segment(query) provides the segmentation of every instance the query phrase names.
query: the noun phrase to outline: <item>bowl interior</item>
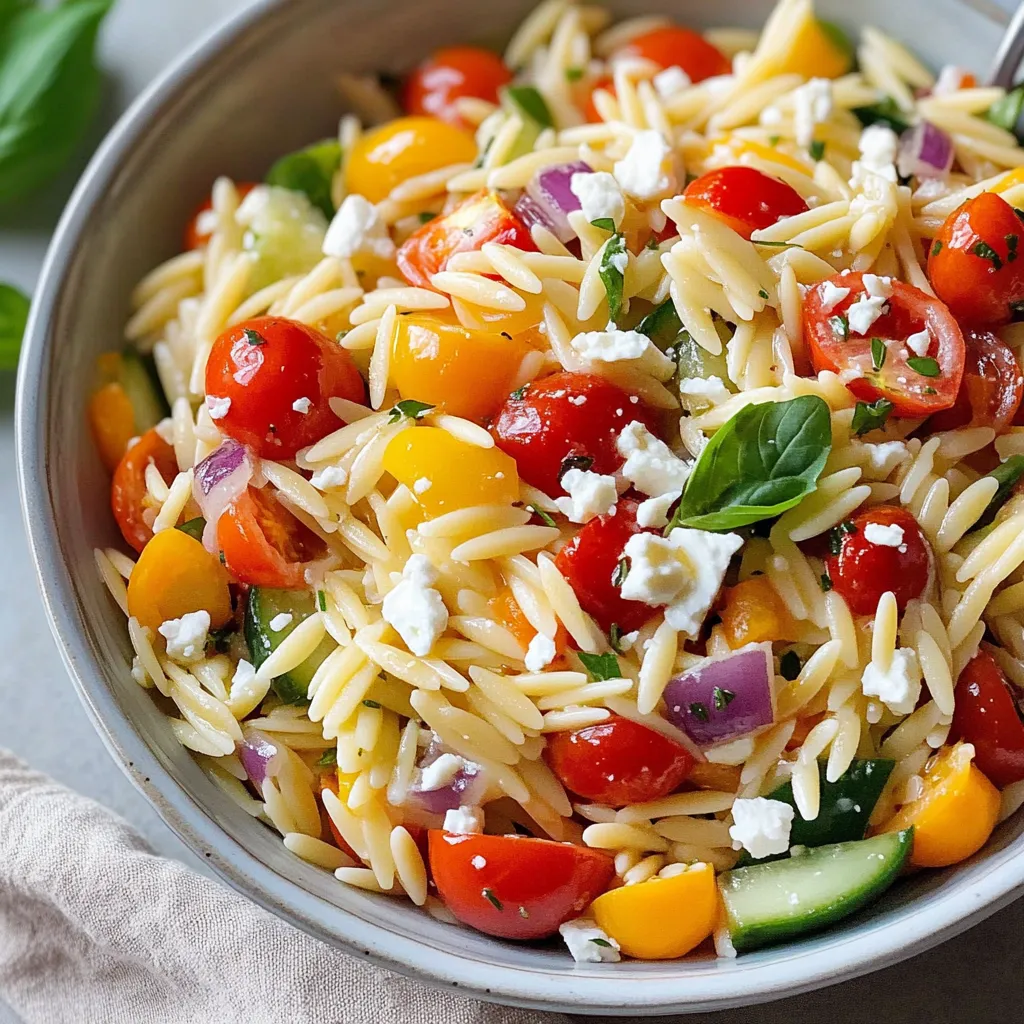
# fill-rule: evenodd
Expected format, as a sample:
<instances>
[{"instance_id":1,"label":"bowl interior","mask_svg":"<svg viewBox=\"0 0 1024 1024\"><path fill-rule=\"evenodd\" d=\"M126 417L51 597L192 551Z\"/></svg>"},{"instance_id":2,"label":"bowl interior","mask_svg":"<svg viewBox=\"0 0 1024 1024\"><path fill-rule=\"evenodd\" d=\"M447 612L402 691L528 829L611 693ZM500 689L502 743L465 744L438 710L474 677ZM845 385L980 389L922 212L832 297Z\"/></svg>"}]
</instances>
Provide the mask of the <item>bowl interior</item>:
<instances>
[{"instance_id":1,"label":"bowl interior","mask_svg":"<svg viewBox=\"0 0 1024 1024\"><path fill-rule=\"evenodd\" d=\"M219 173L257 181L279 154L334 132L341 110L333 80L339 70L401 72L436 45L457 41L500 44L532 5L528 0L474 6L471 22L462 1L295 0L262 5L193 53L148 95L106 143L76 193L50 255L34 313L20 380L21 475L28 523L51 619L86 706L114 753L173 828L235 886L319 937L432 981L459 986L506 1001L579 1010L653 1012L718 1008L796 992L868 970L926 947L1010 899L1024 882L1024 818L1005 823L984 852L954 872L935 873L905 882L873 910L826 934L733 961L578 965L552 949L514 946L446 925L395 901L344 888L329 875L290 856L275 835L245 814L206 777L172 736L155 704L132 680L124 620L96 576L91 548L120 542L107 509L107 479L82 424L95 356L120 344L132 287L145 272L180 249L183 223ZM948 61L985 70L1000 27L974 7L954 0L880 1L857 4L857 20L885 26L935 65ZM648 0L610 5L617 13L666 12L686 23L757 26L773 6L766 0L724 0L712 3ZM818 3L824 13L849 26L848 3Z\"/></svg>"}]
</instances>

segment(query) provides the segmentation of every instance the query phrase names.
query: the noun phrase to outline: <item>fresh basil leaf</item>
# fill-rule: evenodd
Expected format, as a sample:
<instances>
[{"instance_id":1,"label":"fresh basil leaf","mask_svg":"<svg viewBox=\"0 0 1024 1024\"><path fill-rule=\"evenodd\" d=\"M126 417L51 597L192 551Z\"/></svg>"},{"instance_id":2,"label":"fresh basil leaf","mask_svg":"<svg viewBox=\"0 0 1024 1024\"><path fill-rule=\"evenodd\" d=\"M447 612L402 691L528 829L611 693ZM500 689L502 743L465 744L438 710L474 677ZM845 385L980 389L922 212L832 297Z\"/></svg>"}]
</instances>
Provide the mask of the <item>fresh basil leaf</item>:
<instances>
[{"instance_id":1,"label":"fresh basil leaf","mask_svg":"<svg viewBox=\"0 0 1024 1024\"><path fill-rule=\"evenodd\" d=\"M907 359L907 365L914 371L923 376L931 378L940 376L940 368L938 363L934 358L928 357L912 357Z\"/></svg>"},{"instance_id":2,"label":"fresh basil leaf","mask_svg":"<svg viewBox=\"0 0 1024 1024\"><path fill-rule=\"evenodd\" d=\"M591 938L589 941L596 945L607 948L613 948L611 942L606 939L598 937L600 938Z\"/></svg>"},{"instance_id":3,"label":"fresh basil leaf","mask_svg":"<svg viewBox=\"0 0 1024 1024\"><path fill-rule=\"evenodd\" d=\"M688 708L689 713L702 722L706 722L710 721L710 714L706 704L701 701L689 703Z\"/></svg>"},{"instance_id":4,"label":"fresh basil leaf","mask_svg":"<svg viewBox=\"0 0 1024 1024\"><path fill-rule=\"evenodd\" d=\"M887 97L880 102L866 107L853 108L852 112L865 127L874 124L880 124L888 127L898 134L901 134L909 128L910 124L906 119L906 114L892 97Z\"/></svg>"},{"instance_id":5,"label":"fresh basil leaf","mask_svg":"<svg viewBox=\"0 0 1024 1024\"><path fill-rule=\"evenodd\" d=\"M362 705L368 708L373 709L381 709L382 706L380 702L367 698L362 701Z\"/></svg>"},{"instance_id":6,"label":"fresh basil leaf","mask_svg":"<svg viewBox=\"0 0 1024 1024\"><path fill-rule=\"evenodd\" d=\"M251 328L243 328L243 334L246 340L250 345L257 346L265 344L266 342L265 338L257 331Z\"/></svg>"},{"instance_id":7,"label":"fresh basil leaf","mask_svg":"<svg viewBox=\"0 0 1024 1024\"><path fill-rule=\"evenodd\" d=\"M30 307L30 302L27 296L15 287L5 284L0 284L0 370L13 370L17 367L19 355Z\"/></svg>"},{"instance_id":8,"label":"fresh basil leaf","mask_svg":"<svg viewBox=\"0 0 1024 1024\"><path fill-rule=\"evenodd\" d=\"M628 559L624 557L619 559L611 578L612 586L620 589L628 576L630 568Z\"/></svg>"},{"instance_id":9,"label":"fresh basil leaf","mask_svg":"<svg viewBox=\"0 0 1024 1024\"><path fill-rule=\"evenodd\" d=\"M988 121L1014 134L1018 134L1018 124L1024 114L1024 86L1018 86L990 106L985 116Z\"/></svg>"},{"instance_id":10,"label":"fresh basil leaf","mask_svg":"<svg viewBox=\"0 0 1024 1024\"><path fill-rule=\"evenodd\" d=\"M717 686L713 687L713 703L715 710L722 711L735 699L736 695L734 691Z\"/></svg>"},{"instance_id":11,"label":"fresh basil leaf","mask_svg":"<svg viewBox=\"0 0 1024 1024\"><path fill-rule=\"evenodd\" d=\"M999 488L982 514L972 528L972 531L988 526L994 519L999 510L1009 498L1014 487L1024 475L1024 455L1013 455L986 476L996 479L999 484Z\"/></svg>"},{"instance_id":12,"label":"fresh basil leaf","mask_svg":"<svg viewBox=\"0 0 1024 1024\"><path fill-rule=\"evenodd\" d=\"M826 573L820 576L820 586L822 591L827 593L833 589L833 582L830 576Z\"/></svg>"},{"instance_id":13,"label":"fresh basil leaf","mask_svg":"<svg viewBox=\"0 0 1024 1024\"><path fill-rule=\"evenodd\" d=\"M591 221L592 226L610 232L615 232L615 223L613 219L609 217L601 218Z\"/></svg>"},{"instance_id":14,"label":"fresh basil leaf","mask_svg":"<svg viewBox=\"0 0 1024 1024\"><path fill-rule=\"evenodd\" d=\"M415 420L420 418L435 408L436 406L414 400L404 400L397 403L390 411L387 423L396 423L404 417Z\"/></svg>"},{"instance_id":15,"label":"fresh basil leaf","mask_svg":"<svg viewBox=\"0 0 1024 1024\"><path fill-rule=\"evenodd\" d=\"M617 232L608 241L604 249L599 270L599 275L605 287L609 311L609 321L613 324L617 322L622 306L624 283L624 270L629 261L624 236Z\"/></svg>"},{"instance_id":16,"label":"fresh basil leaf","mask_svg":"<svg viewBox=\"0 0 1024 1024\"><path fill-rule=\"evenodd\" d=\"M877 371L881 370L886 360L887 350L883 340L879 337L872 337L870 343L873 369Z\"/></svg>"},{"instance_id":17,"label":"fresh basil leaf","mask_svg":"<svg viewBox=\"0 0 1024 1024\"><path fill-rule=\"evenodd\" d=\"M340 144L334 140L325 140L282 157L271 168L266 177L267 184L304 193L313 205L321 210L329 220L334 216L335 206L332 197L332 182L341 162L342 153Z\"/></svg>"},{"instance_id":18,"label":"fresh basil leaf","mask_svg":"<svg viewBox=\"0 0 1024 1024\"><path fill-rule=\"evenodd\" d=\"M648 338L664 351L676 339L683 328L673 301L671 297L644 317L635 328L636 332L642 334Z\"/></svg>"},{"instance_id":19,"label":"fresh basil leaf","mask_svg":"<svg viewBox=\"0 0 1024 1024\"><path fill-rule=\"evenodd\" d=\"M541 93L534 86L520 85L507 86L502 92L504 96L510 101L523 113L542 128L554 128L554 121L549 108Z\"/></svg>"},{"instance_id":20,"label":"fresh basil leaf","mask_svg":"<svg viewBox=\"0 0 1024 1024\"><path fill-rule=\"evenodd\" d=\"M337 748L330 748L325 750L317 762L318 766L337 766Z\"/></svg>"},{"instance_id":21,"label":"fresh basil leaf","mask_svg":"<svg viewBox=\"0 0 1024 1024\"><path fill-rule=\"evenodd\" d=\"M97 31L114 0L68 0L56 7L26 7L9 1L3 4L3 18L9 19L0 50L0 201L9 202L30 193L58 173L74 153L92 119L100 97L101 76L94 59Z\"/></svg>"},{"instance_id":22,"label":"fresh basil leaf","mask_svg":"<svg viewBox=\"0 0 1024 1024\"><path fill-rule=\"evenodd\" d=\"M175 528L196 540L201 541L206 525L206 520L201 516L188 520Z\"/></svg>"},{"instance_id":23,"label":"fresh basil leaf","mask_svg":"<svg viewBox=\"0 0 1024 1024\"><path fill-rule=\"evenodd\" d=\"M1003 267L1003 262L1000 256L988 242L980 239L970 251L974 255L991 263L994 271L998 271Z\"/></svg>"},{"instance_id":24,"label":"fresh basil leaf","mask_svg":"<svg viewBox=\"0 0 1024 1024\"><path fill-rule=\"evenodd\" d=\"M826 148L826 143L821 140L813 140L808 147L808 152L811 158L814 162L818 162L822 160L824 156Z\"/></svg>"},{"instance_id":25,"label":"fresh basil leaf","mask_svg":"<svg viewBox=\"0 0 1024 1024\"><path fill-rule=\"evenodd\" d=\"M844 314L839 314L830 317L828 321L834 335L846 341L849 337L850 331L848 317Z\"/></svg>"},{"instance_id":26,"label":"fresh basil leaf","mask_svg":"<svg viewBox=\"0 0 1024 1024\"><path fill-rule=\"evenodd\" d=\"M490 902L498 912L503 911L503 905L500 899L496 895L491 888L482 888L481 895Z\"/></svg>"},{"instance_id":27,"label":"fresh basil leaf","mask_svg":"<svg viewBox=\"0 0 1024 1024\"><path fill-rule=\"evenodd\" d=\"M942 251L943 245L942 241L938 239L935 239L932 246L931 251L931 256L936 256Z\"/></svg>"},{"instance_id":28,"label":"fresh basil leaf","mask_svg":"<svg viewBox=\"0 0 1024 1024\"><path fill-rule=\"evenodd\" d=\"M591 654L580 651L577 655L594 682L598 681L622 678L622 673L617 659L613 653L598 654Z\"/></svg>"},{"instance_id":29,"label":"fresh basil leaf","mask_svg":"<svg viewBox=\"0 0 1024 1024\"><path fill-rule=\"evenodd\" d=\"M731 530L779 515L794 506L816 489L817 481L830 452L832 443L830 413L827 405L820 397L807 395L784 402L749 405L737 413L710 439L693 468L679 506L665 534L678 526L724 531Z\"/></svg>"},{"instance_id":30,"label":"fresh basil leaf","mask_svg":"<svg viewBox=\"0 0 1024 1024\"><path fill-rule=\"evenodd\" d=\"M787 249L793 248L800 249L805 248L797 243L778 241L768 241L752 239L753 245L772 248Z\"/></svg>"},{"instance_id":31,"label":"fresh basil leaf","mask_svg":"<svg viewBox=\"0 0 1024 1024\"><path fill-rule=\"evenodd\" d=\"M317 601L318 607L321 612L327 612L327 601L326 592L322 589L317 591Z\"/></svg>"},{"instance_id":32,"label":"fresh basil leaf","mask_svg":"<svg viewBox=\"0 0 1024 1024\"><path fill-rule=\"evenodd\" d=\"M882 428L886 422L894 407L892 402L885 399L879 399L873 403L858 402L855 408L852 423L852 430L856 436L860 436L870 431Z\"/></svg>"}]
</instances>

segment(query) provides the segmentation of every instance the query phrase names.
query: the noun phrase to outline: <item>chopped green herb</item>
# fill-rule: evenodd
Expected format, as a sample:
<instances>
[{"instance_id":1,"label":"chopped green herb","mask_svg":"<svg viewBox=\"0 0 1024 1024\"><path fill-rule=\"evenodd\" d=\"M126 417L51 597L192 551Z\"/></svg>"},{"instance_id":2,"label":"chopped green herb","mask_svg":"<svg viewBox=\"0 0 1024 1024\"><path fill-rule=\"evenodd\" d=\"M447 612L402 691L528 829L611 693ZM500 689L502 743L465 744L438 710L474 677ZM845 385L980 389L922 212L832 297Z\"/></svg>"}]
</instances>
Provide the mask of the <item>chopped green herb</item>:
<instances>
[{"instance_id":1,"label":"chopped green herb","mask_svg":"<svg viewBox=\"0 0 1024 1024\"><path fill-rule=\"evenodd\" d=\"M610 232L615 232L615 224L613 219L609 217L596 219L590 223L595 227Z\"/></svg>"},{"instance_id":2,"label":"chopped green herb","mask_svg":"<svg viewBox=\"0 0 1024 1024\"><path fill-rule=\"evenodd\" d=\"M565 458L562 462L560 467L558 476L559 480L571 469L576 469L585 472L590 470L594 463L593 457L580 455L572 455Z\"/></svg>"},{"instance_id":3,"label":"chopped green herb","mask_svg":"<svg viewBox=\"0 0 1024 1024\"><path fill-rule=\"evenodd\" d=\"M322 612L327 612L327 600L325 591L321 589L317 591L317 598L319 610Z\"/></svg>"},{"instance_id":4,"label":"chopped green herb","mask_svg":"<svg viewBox=\"0 0 1024 1024\"><path fill-rule=\"evenodd\" d=\"M594 682L622 678L622 673L617 659L613 653L591 654L581 651L576 654Z\"/></svg>"},{"instance_id":5,"label":"chopped green herb","mask_svg":"<svg viewBox=\"0 0 1024 1024\"><path fill-rule=\"evenodd\" d=\"M793 681L798 677L801 669L801 662L799 657L794 650L790 650L783 653L780 658L779 663L780 674L788 681Z\"/></svg>"},{"instance_id":6,"label":"chopped green herb","mask_svg":"<svg viewBox=\"0 0 1024 1024\"><path fill-rule=\"evenodd\" d=\"M871 347L872 363L873 369L877 371L881 370L885 362L887 350L883 340L878 337L871 338Z\"/></svg>"},{"instance_id":7,"label":"chopped green herb","mask_svg":"<svg viewBox=\"0 0 1024 1024\"><path fill-rule=\"evenodd\" d=\"M820 585L823 592L830 592L833 588L833 583L829 575L827 573L820 576Z\"/></svg>"},{"instance_id":8,"label":"chopped green herb","mask_svg":"<svg viewBox=\"0 0 1024 1024\"><path fill-rule=\"evenodd\" d=\"M556 527L556 522L550 514L533 504L527 504L525 509L542 520L545 525L549 527Z\"/></svg>"},{"instance_id":9,"label":"chopped green herb","mask_svg":"<svg viewBox=\"0 0 1024 1024\"><path fill-rule=\"evenodd\" d=\"M257 346L265 344L265 340L259 332L250 328L246 328L242 330L246 340L250 345Z\"/></svg>"},{"instance_id":10,"label":"chopped green herb","mask_svg":"<svg viewBox=\"0 0 1024 1024\"><path fill-rule=\"evenodd\" d=\"M986 476L997 480L999 487L983 513L971 529L976 530L990 524L994 519L996 514L1010 496L1014 487L1024 474L1024 455L1013 455Z\"/></svg>"},{"instance_id":11,"label":"chopped green herb","mask_svg":"<svg viewBox=\"0 0 1024 1024\"><path fill-rule=\"evenodd\" d=\"M1009 132L1016 134L1018 124L1024 111L1024 86L1018 86L996 101L990 106L985 116L987 120Z\"/></svg>"},{"instance_id":12,"label":"chopped green herb","mask_svg":"<svg viewBox=\"0 0 1024 1024\"><path fill-rule=\"evenodd\" d=\"M907 360L907 365L916 372L923 376L932 378L940 376L940 368L938 363L934 358L928 357L912 357Z\"/></svg>"},{"instance_id":13,"label":"chopped green herb","mask_svg":"<svg viewBox=\"0 0 1024 1024\"><path fill-rule=\"evenodd\" d=\"M499 912L503 911L503 905L491 888L484 888L480 894L491 903Z\"/></svg>"},{"instance_id":14,"label":"chopped green herb","mask_svg":"<svg viewBox=\"0 0 1024 1024\"><path fill-rule=\"evenodd\" d=\"M630 566L627 559L623 557L618 562L612 576L612 585L616 587L621 587L628 575Z\"/></svg>"},{"instance_id":15,"label":"chopped green herb","mask_svg":"<svg viewBox=\"0 0 1024 1024\"><path fill-rule=\"evenodd\" d=\"M206 520L201 516L189 520L177 526L176 529L187 534L200 542L206 525Z\"/></svg>"},{"instance_id":16,"label":"chopped green herb","mask_svg":"<svg viewBox=\"0 0 1024 1024\"><path fill-rule=\"evenodd\" d=\"M715 710L722 711L735 699L736 695L733 691L717 686L713 688L713 702Z\"/></svg>"},{"instance_id":17,"label":"chopped green herb","mask_svg":"<svg viewBox=\"0 0 1024 1024\"><path fill-rule=\"evenodd\" d=\"M923 394L928 395L933 395L937 394L937 389L930 387L925 387L923 390Z\"/></svg>"},{"instance_id":18,"label":"chopped green herb","mask_svg":"<svg viewBox=\"0 0 1024 1024\"><path fill-rule=\"evenodd\" d=\"M580 67L571 67L566 69L565 74L567 81L572 82L580 81L584 74L584 69Z\"/></svg>"},{"instance_id":19,"label":"chopped green herb","mask_svg":"<svg viewBox=\"0 0 1024 1024\"><path fill-rule=\"evenodd\" d=\"M317 762L317 766L333 766L337 765L337 752L336 748L332 748L325 750Z\"/></svg>"},{"instance_id":20,"label":"chopped green herb","mask_svg":"<svg viewBox=\"0 0 1024 1024\"><path fill-rule=\"evenodd\" d=\"M1008 249L1006 263L1013 263L1018 257L1018 252L1019 236L1011 233L1004 236Z\"/></svg>"},{"instance_id":21,"label":"chopped green herb","mask_svg":"<svg viewBox=\"0 0 1024 1024\"><path fill-rule=\"evenodd\" d=\"M383 706L380 703L374 700L367 698L362 701L362 704L368 708L375 709L379 709Z\"/></svg>"},{"instance_id":22,"label":"chopped green herb","mask_svg":"<svg viewBox=\"0 0 1024 1024\"><path fill-rule=\"evenodd\" d=\"M335 207L332 197L332 182L342 160L342 148L336 139L329 139L281 157L271 168L266 177L267 184L302 193L330 220L335 215Z\"/></svg>"},{"instance_id":23,"label":"chopped green herb","mask_svg":"<svg viewBox=\"0 0 1024 1024\"><path fill-rule=\"evenodd\" d=\"M781 140L781 136L776 134L771 134L768 138L769 145L773 147L777 146Z\"/></svg>"},{"instance_id":24,"label":"chopped green herb","mask_svg":"<svg viewBox=\"0 0 1024 1024\"><path fill-rule=\"evenodd\" d=\"M753 239L753 244L764 247L787 249L792 248L803 249L803 246L795 243L780 241L770 241Z\"/></svg>"},{"instance_id":25,"label":"chopped green herb","mask_svg":"<svg viewBox=\"0 0 1024 1024\"><path fill-rule=\"evenodd\" d=\"M624 652L621 645L622 635L621 629L618 623L613 622L609 629L609 643L613 650L618 654L623 654Z\"/></svg>"},{"instance_id":26,"label":"chopped green herb","mask_svg":"<svg viewBox=\"0 0 1024 1024\"><path fill-rule=\"evenodd\" d=\"M702 722L708 722L710 718L709 710L703 702L694 702L689 704L688 709L689 713Z\"/></svg>"},{"instance_id":27,"label":"chopped green herb","mask_svg":"<svg viewBox=\"0 0 1024 1024\"><path fill-rule=\"evenodd\" d=\"M858 402L855 408L852 423L852 428L855 435L860 436L870 431L882 428L886 422L894 407L892 402L885 399L879 399L872 403Z\"/></svg>"},{"instance_id":28,"label":"chopped green herb","mask_svg":"<svg viewBox=\"0 0 1024 1024\"><path fill-rule=\"evenodd\" d=\"M346 328L345 330L341 330L336 333L336 341L342 342L349 332Z\"/></svg>"},{"instance_id":29,"label":"chopped green herb","mask_svg":"<svg viewBox=\"0 0 1024 1024\"><path fill-rule=\"evenodd\" d=\"M390 411L388 419L389 424L397 423L403 418L415 420L420 418L435 408L433 405L409 399L398 402Z\"/></svg>"},{"instance_id":30,"label":"chopped green herb","mask_svg":"<svg viewBox=\"0 0 1024 1024\"><path fill-rule=\"evenodd\" d=\"M517 107L518 111L530 118L542 128L554 128L554 121L548 106L542 95L535 87L527 85L511 85L502 90L503 97L510 101Z\"/></svg>"},{"instance_id":31,"label":"chopped green herb","mask_svg":"<svg viewBox=\"0 0 1024 1024\"><path fill-rule=\"evenodd\" d=\"M881 124L890 128L895 132L900 135L910 127L905 114L896 101L891 97L886 97L883 101L870 106L855 108L852 111L864 127L874 124Z\"/></svg>"},{"instance_id":32,"label":"chopped green herb","mask_svg":"<svg viewBox=\"0 0 1024 1024\"><path fill-rule=\"evenodd\" d=\"M226 565L226 559L225 555L223 551L218 552L219 559L222 565Z\"/></svg>"},{"instance_id":33,"label":"chopped green herb","mask_svg":"<svg viewBox=\"0 0 1024 1024\"><path fill-rule=\"evenodd\" d=\"M30 307L30 300L22 291L10 285L0 283L0 370L12 370L16 369Z\"/></svg>"},{"instance_id":34,"label":"chopped green herb","mask_svg":"<svg viewBox=\"0 0 1024 1024\"><path fill-rule=\"evenodd\" d=\"M234 626L232 622L227 625L218 629L209 629L207 646L218 653L227 653L230 638L234 631Z\"/></svg>"},{"instance_id":35,"label":"chopped green herb","mask_svg":"<svg viewBox=\"0 0 1024 1024\"><path fill-rule=\"evenodd\" d=\"M649 250L654 250L658 249L660 244L656 236L652 236L646 244L645 248Z\"/></svg>"},{"instance_id":36,"label":"chopped green herb","mask_svg":"<svg viewBox=\"0 0 1024 1024\"><path fill-rule=\"evenodd\" d=\"M524 397L528 389L529 384L524 384L524 385L512 392L509 397L513 400L517 401L521 401Z\"/></svg>"},{"instance_id":37,"label":"chopped green herb","mask_svg":"<svg viewBox=\"0 0 1024 1024\"><path fill-rule=\"evenodd\" d=\"M605 287L609 311L609 320L612 324L616 323L623 306L624 274L624 265L629 263L624 235L617 233L610 238L604 248L599 269L599 276Z\"/></svg>"},{"instance_id":38,"label":"chopped green herb","mask_svg":"<svg viewBox=\"0 0 1024 1024\"><path fill-rule=\"evenodd\" d=\"M829 318L829 323L834 335L845 340L849 338L849 324L848 317L842 313Z\"/></svg>"},{"instance_id":39,"label":"chopped green herb","mask_svg":"<svg viewBox=\"0 0 1024 1024\"><path fill-rule=\"evenodd\" d=\"M433 220L437 215L429 211L422 211L417 215L421 224L426 224Z\"/></svg>"},{"instance_id":40,"label":"chopped green herb","mask_svg":"<svg viewBox=\"0 0 1024 1024\"><path fill-rule=\"evenodd\" d=\"M591 938L589 941L598 946L608 948L613 948L611 942L606 939L598 937L600 938Z\"/></svg>"},{"instance_id":41,"label":"chopped green herb","mask_svg":"<svg viewBox=\"0 0 1024 1024\"><path fill-rule=\"evenodd\" d=\"M931 252L931 256L936 256L942 251L943 245L942 241L936 238L932 245Z\"/></svg>"},{"instance_id":42,"label":"chopped green herb","mask_svg":"<svg viewBox=\"0 0 1024 1024\"><path fill-rule=\"evenodd\" d=\"M763 300L768 301L769 297L768 292L764 289L760 289L758 294Z\"/></svg>"},{"instance_id":43,"label":"chopped green herb","mask_svg":"<svg viewBox=\"0 0 1024 1024\"><path fill-rule=\"evenodd\" d=\"M826 147L826 142L819 140L813 140L808 149L808 153L813 161L818 162L823 159Z\"/></svg>"},{"instance_id":44,"label":"chopped green herb","mask_svg":"<svg viewBox=\"0 0 1024 1024\"><path fill-rule=\"evenodd\" d=\"M970 251L973 254L984 260L991 262L994 271L998 271L1003 267L1003 262L999 255L987 241L979 240Z\"/></svg>"}]
</instances>

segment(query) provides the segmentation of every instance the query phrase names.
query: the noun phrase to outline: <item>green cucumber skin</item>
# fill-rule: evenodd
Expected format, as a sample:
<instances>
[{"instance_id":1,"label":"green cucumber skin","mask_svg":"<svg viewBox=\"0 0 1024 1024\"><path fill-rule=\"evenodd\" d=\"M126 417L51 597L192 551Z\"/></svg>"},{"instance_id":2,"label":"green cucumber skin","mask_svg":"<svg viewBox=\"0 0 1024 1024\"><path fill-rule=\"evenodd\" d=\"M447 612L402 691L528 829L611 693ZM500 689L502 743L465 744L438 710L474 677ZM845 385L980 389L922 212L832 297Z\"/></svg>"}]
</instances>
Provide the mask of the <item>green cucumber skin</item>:
<instances>
[{"instance_id":1,"label":"green cucumber skin","mask_svg":"<svg viewBox=\"0 0 1024 1024\"><path fill-rule=\"evenodd\" d=\"M136 431L140 434L150 429L171 413L162 391L152 357L142 355L129 346L122 351L119 380L133 407Z\"/></svg>"},{"instance_id":2,"label":"green cucumber skin","mask_svg":"<svg viewBox=\"0 0 1024 1024\"><path fill-rule=\"evenodd\" d=\"M839 921L877 899L895 881L909 858L913 845L913 829L885 834L865 840L820 847L796 858L734 869L720 876L719 883L726 910L731 940L737 952L747 952L824 928ZM757 888L784 885L789 875L790 883L785 890L800 898L803 878L815 877L815 873L830 870L843 872L845 859L858 857L879 856L883 862L875 875L865 883L844 890L838 884L827 901L818 903L790 916L764 920L751 920L748 912L746 924L739 916L745 910L749 911L752 890L756 902Z\"/></svg>"}]
</instances>

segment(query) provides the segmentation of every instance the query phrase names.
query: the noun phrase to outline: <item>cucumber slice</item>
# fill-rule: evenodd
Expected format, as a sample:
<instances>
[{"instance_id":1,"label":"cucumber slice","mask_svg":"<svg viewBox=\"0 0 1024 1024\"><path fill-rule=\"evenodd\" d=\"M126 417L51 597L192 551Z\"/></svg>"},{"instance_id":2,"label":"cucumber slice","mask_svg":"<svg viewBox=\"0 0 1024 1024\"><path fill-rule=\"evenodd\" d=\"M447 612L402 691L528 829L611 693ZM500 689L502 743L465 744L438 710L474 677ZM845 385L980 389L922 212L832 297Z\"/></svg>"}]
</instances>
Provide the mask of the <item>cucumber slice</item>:
<instances>
[{"instance_id":1,"label":"cucumber slice","mask_svg":"<svg viewBox=\"0 0 1024 1024\"><path fill-rule=\"evenodd\" d=\"M251 653L253 664L257 669L300 623L315 611L315 598L308 592L251 587L244 622L245 637ZM326 636L310 657L295 669L274 679L273 687L280 699L288 704L306 704L309 684L316 670L335 647ZM280 614L290 614L293 618L288 625L277 631L271 629L270 622Z\"/></svg>"},{"instance_id":2,"label":"cucumber slice","mask_svg":"<svg viewBox=\"0 0 1024 1024\"><path fill-rule=\"evenodd\" d=\"M132 404L135 417L135 428L138 435L146 432L171 413L157 375L152 357L142 355L129 346L122 351L118 375L118 380Z\"/></svg>"},{"instance_id":3,"label":"cucumber slice","mask_svg":"<svg viewBox=\"0 0 1024 1024\"><path fill-rule=\"evenodd\" d=\"M908 859L913 845L913 829L879 835L869 839L820 847L797 857L735 869L720 876L719 883L726 911L731 940L738 952L748 951L824 927L842 919L880 896L893 882Z\"/></svg>"},{"instance_id":4,"label":"cucumber slice","mask_svg":"<svg viewBox=\"0 0 1024 1024\"><path fill-rule=\"evenodd\" d=\"M323 258L322 247L328 224L323 212L312 204L304 192L270 185L261 185L247 197L239 211L239 219L246 229L242 243L243 250L252 253L255 259L248 286L250 294L283 277L306 274Z\"/></svg>"},{"instance_id":5,"label":"cucumber slice","mask_svg":"<svg viewBox=\"0 0 1024 1024\"><path fill-rule=\"evenodd\" d=\"M501 92L501 103L506 112L515 114L521 119L523 126L509 152L507 160L511 161L532 151L537 139L543 130L554 126L554 121L546 102L540 92L532 86L507 86Z\"/></svg>"}]
</instances>

